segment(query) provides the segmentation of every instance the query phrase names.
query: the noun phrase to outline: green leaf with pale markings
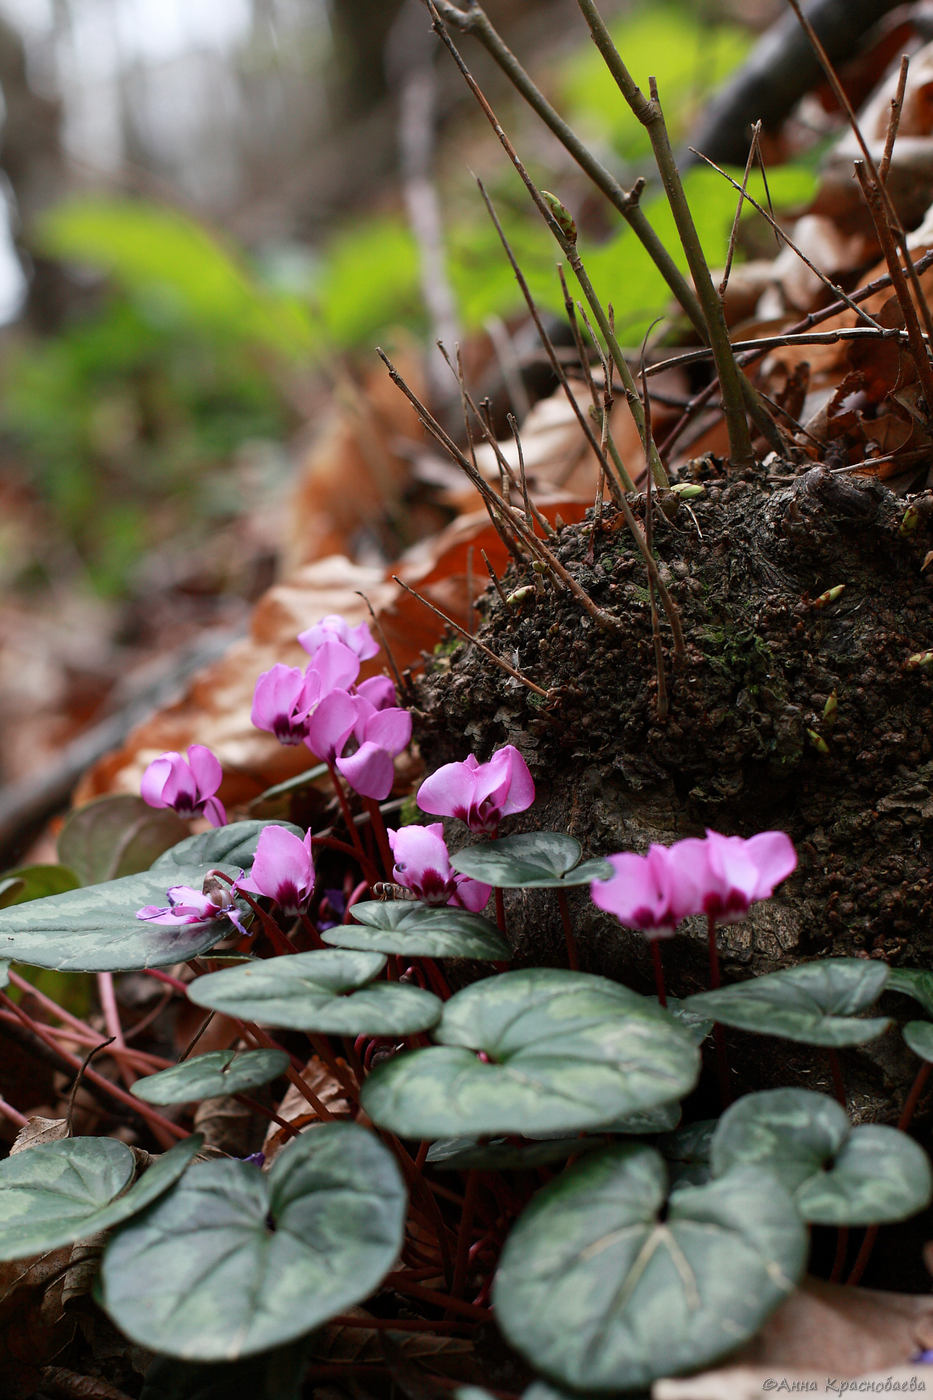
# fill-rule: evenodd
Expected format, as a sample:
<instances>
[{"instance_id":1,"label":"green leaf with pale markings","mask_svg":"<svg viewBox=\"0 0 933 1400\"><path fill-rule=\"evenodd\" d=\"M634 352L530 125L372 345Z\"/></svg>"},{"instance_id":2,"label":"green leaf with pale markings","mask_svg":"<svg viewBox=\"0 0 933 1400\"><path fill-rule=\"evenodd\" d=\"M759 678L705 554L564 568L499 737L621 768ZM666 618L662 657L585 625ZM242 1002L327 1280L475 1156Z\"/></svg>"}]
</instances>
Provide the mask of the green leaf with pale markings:
<instances>
[{"instance_id":1,"label":"green leaf with pale markings","mask_svg":"<svg viewBox=\"0 0 933 1400\"><path fill-rule=\"evenodd\" d=\"M445 1004L441 1021L432 1034L438 1046L402 1054L378 1066L363 1085L362 1105L376 1123L405 1137L423 1138L508 1134L529 1135L604 1127L626 1117L672 1103L690 1091L699 1073L699 1054L691 1034L654 1002L600 976L534 967L493 977L460 991Z\"/></svg>"}]
</instances>

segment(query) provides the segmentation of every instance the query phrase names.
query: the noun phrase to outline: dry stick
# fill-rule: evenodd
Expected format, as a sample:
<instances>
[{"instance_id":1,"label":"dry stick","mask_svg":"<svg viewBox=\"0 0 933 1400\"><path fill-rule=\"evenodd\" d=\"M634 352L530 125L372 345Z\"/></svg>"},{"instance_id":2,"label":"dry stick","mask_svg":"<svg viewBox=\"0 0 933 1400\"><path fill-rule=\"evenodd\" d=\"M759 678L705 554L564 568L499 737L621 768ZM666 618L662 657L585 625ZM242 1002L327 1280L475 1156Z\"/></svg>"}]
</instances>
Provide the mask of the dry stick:
<instances>
[{"instance_id":1,"label":"dry stick","mask_svg":"<svg viewBox=\"0 0 933 1400\"><path fill-rule=\"evenodd\" d=\"M591 396L594 414L600 425L602 446L604 455L608 436L609 413L613 402L611 386L611 370L583 309L579 308L587 330L599 354L604 374L603 400L601 404L578 322L576 305L569 292L562 265L558 265L558 274L563 296L565 310L586 384ZM637 487L616 453L613 460L619 476L618 483L611 474L608 478L610 489L616 502L623 491L635 491ZM608 479L603 471L599 477L600 504L602 483Z\"/></svg>"},{"instance_id":2,"label":"dry stick","mask_svg":"<svg viewBox=\"0 0 933 1400\"><path fill-rule=\"evenodd\" d=\"M722 304L717 295L689 207L659 101L655 78L649 79L650 99L646 99L625 66L599 13L592 0L577 0L597 49L633 113L646 129L702 309L722 391L723 409L729 437L731 461L738 467L750 466L754 460L746 411L746 398L741 386L742 374L736 362L725 321Z\"/></svg>"},{"instance_id":3,"label":"dry stick","mask_svg":"<svg viewBox=\"0 0 933 1400\"><path fill-rule=\"evenodd\" d=\"M550 104L493 26L477 0L467 0L467 9L463 12L448 0L434 0L432 8L463 32L476 37L531 108L551 131L593 183L627 222L646 250L667 284L672 294L702 338L707 340L707 329L701 306L694 290L671 256L640 207L639 200L645 184L643 179L638 179L629 192L624 189Z\"/></svg>"},{"instance_id":4,"label":"dry stick","mask_svg":"<svg viewBox=\"0 0 933 1400\"><path fill-rule=\"evenodd\" d=\"M518 422L514 414L510 412L507 416L507 423L512 433L517 455L519 482L526 516L537 523L546 537L555 538L557 533L531 499L527 482L524 453ZM532 525L531 534L535 533Z\"/></svg>"},{"instance_id":5,"label":"dry stick","mask_svg":"<svg viewBox=\"0 0 933 1400\"><path fill-rule=\"evenodd\" d=\"M607 458L595 436L570 387L550 339L547 335L529 288L482 183L478 181L480 190L533 319L546 352L589 444L607 477L611 477ZM624 495L619 498L619 508L642 556L647 571L658 590L673 636L676 661L680 664L685 656L685 646L679 611L672 597L660 578L655 561L631 509ZM600 619L609 616L597 608L584 592L584 597L590 605L587 610L601 626L606 624ZM575 592L583 592L562 567L557 566L571 583Z\"/></svg>"},{"instance_id":6,"label":"dry stick","mask_svg":"<svg viewBox=\"0 0 933 1400\"><path fill-rule=\"evenodd\" d=\"M717 293L721 302L724 298L731 272L743 204L747 196L747 185L758 150L762 123L759 119L752 128L752 136L741 186L736 185L736 181L731 182L739 189L739 198L730 233L726 260L722 278Z\"/></svg>"},{"instance_id":7,"label":"dry stick","mask_svg":"<svg viewBox=\"0 0 933 1400\"><path fill-rule=\"evenodd\" d=\"M435 27L451 49L450 43L436 23L439 16L477 38L527 103L556 137L593 183L625 219L666 282L673 296L703 340L710 343L710 331L697 293L678 267L638 204L646 182L640 177L628 192L623 189L545 98L497 32L476 0L467 0L466 12L446 0L424 0L435 21ZM741 374L738 384L747 410L766 439L780 451L782 444L751 383Z\"/></svg>"},{"instance_id":8,"label":"dry stick","mask_svg":"<svg viewBox=\"0 0 933 1400\"><path fill-rule=\"evenodd\" d=\"M774 218L745 188L744 183L741 185L715 162L701 152L690 147L691 152L713 169L732 185L740 194L743 200L751 205L769 224L779 239L791 250L834 296L855 312L859 319L877 331L887 330L858 305L856 301L819 269L806 254L790 237ZM733 349L738 349L737 343L733 342Z\"/></svg>"},{"instance_id":9,"label":"dry stick","mask_svg":"<svg viewBox=\"0 0 933 1400\"><path fill-rule=\"evenodd\" d=\"M425 0L434 20L434 27L445 44L541 215L571 266L591 307L617 366L640 438L644 441L644 418L634 380L603 309L583 268L576 246L576 231L571 228L570 233L561 225L571 222L555 216L553 209L531 177L451 38L432 0ZM663 473L663 467L655 452L651 469ZM491 207L480 182L487 207Z\"/></svg>"},{"instance_id":10,"label":"dry stick","mask_svg":"<svg viewBox=\"0 0 933 1400\"><path fill-rule=\"evenodd\" d=\"M410 388L394 365L378 345L375 350L386 366L391 379L413 406L423 427L442 445L451 457L462 469L476 488L497 534L516 563L521 566L526 562L514 538L508 533L503 522L502 502L495 496L495 506L490 500L490 491L486 482L453 440L433 417Z\"/></svg>"},{"instance_id":11,"label":"dry stick","mask_svg":"<svg viewBox=\"0 0 933 1400\"><path fill-rule=\"evenodd\" d=\"M900 266L895 240L896 232L889 220L884 198L884 186L870 176L863 161L854 161L855 172L867 204L892 277L892 285L903 316L911 353L915 363L928 414L933 414L933 368L906 278Z\"/></svg>"},{"instance_id":12,"label":"dry stick","mask_svg":"<svg viewBox=\"0 0 933 1400\"><path fill-rule=\"evenodd\" d=\"M444 447L465 473L485 502L491 516L494 512L488 498L494 499L496 512L501 522L507 522L514 538L545 564L551 574L564 583L594 622L604 630L621 633L621 625L613 616L597 606L577 581L542 541L530 532L526 524L520 520L517 511L493 492L492 488L414 394L384 353L377 346L377 352L388 367L392 379L416 408L421 422ZM476 642L476 638L428 604L436 613L471 641ZM509 547L521 565L526 562L514 544ZM509 669L500 658L495 658L500 666ZM400 579L396 578L401 587L409 588ZM500 536L505 537L504 528L499 526ZM589 438L593 443L592 435L586 427ZM420 597L413 589L407 590ZM515 672L518 678L528 681Z\"/></svg>"},{"instance_id":13,"label":"dry stick","mask_svg":"<svg viewBox=\"0 0 933 1400\"><path fill-rule=\"evenodd\" d=\"M392 575L393 580L468 641L475 645L491 660L509 675L546 700L549 692L536 684L493 652L472 634L440 610L425 597L405 583L396 575Z\"/></svg>"},{"instance_id":14,"label":"dry stick","mask_svg":"<svg viewBox=\"0 0 933 1400\"><path fill-rule=\"evenodd\" d=\"M485 550L481 548L481 556L494 587L503 605L508 607L508 601L498 578Z\"/></svg>"},{"instance_id":15,"label":"dry stick","mask_svg":"<svg viewBox=\"0 0 933 1400\"><path fill-rule=\"evenodd\" d=\"M825 49L807 17L802 11L797 0L788 0L821 65L840 106L845 113L862 153L871 182L877 187L885 210L886 220L903 257L907 276L913 288L916 304L908 296L906 305L901 303L907 326L912 318L916 319L917 306L923 317L927 336L933 341L933 315L927 305L908 246L906 234L895 210L886 186L882 181L853 109ZM927 397L927 410L933 414L933 400ZM895 258L895 264L889 263L892 276L899 265Z\"/></svg>"},{"instance_id":16,"label":"dry stick","mask_svg":"<svg viewBox=\"0 0 933 1400\"><path fill-rule=\"evenodd\" d=\"M853 330L819 333L819 339L811 340L807 334L809 328L831 318L845 309L845 302L839 300L801 318L782 337L770 337L763 341L738 342L734 347L740 354L740 362L744 367L755 362L776 344L825 343L864 336L865 330ZM711 398L716 384L709 384L688 403L682 415L661 445L661 453L667 453L692 419L697 409ZM858 303L891 286L891 275L889 271L852 294L849 300ZM913 266L918 275L933 264L933 250L929 250ZM649 368L649 375L677 363L689 363L686 358L677 357ZM692 358L701 359L707 357L708 351L686 352ZM895 329L882 332L887 336L904 335Z\"/></svg>"},{"instance_id":17,"label":"dry stick","mask_svg":"<svg viewBox=\"0 0 933 1400\"><path fill-rule=\"evenodd\" d=\"M660 634L656 596L652 581L649 574L649 601L652 637L657 677L657 692L656 711L657 719L662 722L668 717L669 706L664 665L664 657ZM653 546L654 501L652 491L653 481L646 453L646 481L645 536L649 552ZM650 398L648 394L645 373L643 343L642 352L642 375L643 395L646 418L646 430L649 442L652 438Z\"/></svg>"},{"instance_id":18,"label":"dry stick","mask_svg":"<svg viewBox=\"0 0 933 1400\"><path fill-rule=\"evenodd\" d=\"M905 53L901 59L896 92L890 103L890 113L886 131L885 143L882 158L878 167L878 178L881 185L886 183L901 116L909 67L909 58Z\"/></svg>"},{"instance_id":19,"label":"dry stick","mask_svg":"<svg viewBox=\"0 0 933 1400\"><path fill-rule=\"evenodd\" d=\"M381 623L377 616L369 599L362 591L356 590L357 595L364 601L369 612L372 623L378 634L394 678L399 697L405 693L405 687L403 680Z\"/></svg>"}]
</instances>

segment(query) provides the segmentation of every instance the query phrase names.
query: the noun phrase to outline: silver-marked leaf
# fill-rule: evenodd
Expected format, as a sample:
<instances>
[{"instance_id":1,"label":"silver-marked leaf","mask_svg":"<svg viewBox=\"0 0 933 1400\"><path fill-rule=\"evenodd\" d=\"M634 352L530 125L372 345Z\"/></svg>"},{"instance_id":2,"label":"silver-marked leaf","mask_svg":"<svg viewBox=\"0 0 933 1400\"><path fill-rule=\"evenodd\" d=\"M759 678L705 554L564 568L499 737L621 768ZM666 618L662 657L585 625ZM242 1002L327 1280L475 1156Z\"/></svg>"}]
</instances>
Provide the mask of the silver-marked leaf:
<instances>
[{"instance_id":1,"label":"silver-marked leaf","mask_svg":"<svg viewBox=\"0 0 933 1400\"><path fill-rule=\"evenodd\" d=\"M771 1174L744 1167L706 1185L682 1187L667 1197L665 1165L659 1153L644 1145L618 1145L588 1156L537 1194L507 1239L493 1291L497 1321L511 1344L556 1382L586 1391L636 1388L658 1377L704 1366L755 1333L769 1313L790 1293L805 1268L808 1234L790 1198Z\"/></svg>"},{"instance_id":2,"label":"silver-marked leaf","mask_svg":"<svg viewBox=\"0 0 933 1400\"><path fill-rule=\"evenodd\" d=\"M781 1089L748 1094L730 1107L722 1117L712 1140L711 1159L714 1176L719 1177L738 1166L752 1165L773 1170L792 1195L804 1219L816 1224L853 1226L892 1222L908 1217L927 1205L932 1191L929 1161L922 1149L902 1132L882 1125L852 1126L843 1107L826 1095L799 1089Z\"/></svg>"},{"instance_id":3,"label":"silver-marked leaf","mask_svg":"<svg viewBox=\"0 0 933 1400\"><path fill-rule=\"evenodd\" d=\"M397 901L368 901L353 905L352 912L357 925L337 925L322 932L323 941L333 946L409 956L450 957L498 961L508 961L511 956L510 946L493 922L477 914L449 906L435 907L401 900Z\"/></svg>"},{"instance_id":4,"label":"silver-marked leaf","mask_svg":"<svg viewBox=\"0 0 933 1400\"><path fill-rule=\"evenodd\" d=\"M0 1260L15 1259L56 1248L105 1229L143 1209L178 1180L204 1139L198 1137L185 1139L151 1165L128 1191L136 1160L127 1145L107 1138L66 1139L37 1145L0 1162Z\"/></svg>"},{"instance_id":5,"label":"silver-marked leaf","mask_svg":"<svg viewBox=\"0 0 933 1400\"><path fill-rule=\"evenodd\" d=\"M580 843L570 835L558 832L534 832L513 835L472 845L451 856L451 865L457 871L496 887L571 887L610 877L614 870L609 862L602 858L591 859L579 864L582 851Z\"/></svg>"},{"instance_id":6,"label":"silver-marked leaf","mask_svg":"<svg viewBox=\"0 0 933 1400\"><path fill-rule=\"evenodd\" d=\"M905 1133L886 1125L866 1124L853 1129L828 1170L816 1175L799 1187L795 1194L795 1201L804 1218L816 1224L837 1225L865 1225L889 1223L905 1219L925 1208L933 1195L933 1178L928 1157L921 1147Z\"/></svg>"},{"instance_id":7,"label":"silver-marked leaf","mask_svg":"<svg viewBox=\"0 0 933 1400\"><path fill-rule=\"evenodd\" d=\"M787 1088L755 1092L742 1097L725 1111L713 1136L710 1149L710 1159L714 1176L721 1176L737 1165L765 1166L773 1169L791 1193L825 1167L842 1147L851 1130L850 1120L841 1105L827 1095L803 1089Z\"/></svg>"},{"instance_id":8,"label":"silver-marked leaf","mask_svg":"<svg viewBox=\"0 0 933 1400\"><path fill-rule=\"evenodd\" d=\"M234 932L227 919L213 919L173 927L136 919L136 912L145 905L168 906L167 888L175 885L202 886L205 866L168 868L161 868L91 886L71 890L0 911L0 957L40 967L71 971L127 971L169 965L199 955ZM239 868L228 868L226 873L236 875Z\"/></svg>"},{"instance_id":9,"label":"silver-marked leaf","mask_svg":"<svg viewBox=\"0 0 933 1400\"><path fill-rule=\"evenodd\" d=\"M34 864L7 871L0 883L0 907L9 907L77 888L81 883L73 870L63 865L47 864Z\"/></svg>"},{"instance_id":10,"label":"silver-marked leaf","mask_svg":"<svg viewBox=\"0 0 933 1400\"><path fill-rule=\"evenodd\" d=\"M900 992L909 996L918 1002L929 1016L933 1017L933 972L924 969L908 968L890 968L885 990Z\"/></svg>"},{"instance_id":11,"label":"silver-marked leaf","mask_svg":"<svg viewBox=\"0 0 933 1400\"><path fill-rule=\"evenodd\" d=\"M690 1091L698 1077L699 1055L691 1035L653 1001L601 977L555 969L533 968L505 973L465 988L447 1002L433 1035L440 1045L400 1055L377 1066L362 1088L362 1105L376 1123L403 1136L432 1139L439 1137L562 1132L611 1125L616 1120L670 1103Z\"/></svg>"},{"instance_id":12,"label":"silver-marked leaf","mask_svg":"<svg viewBox=\"0 0 933 1400\"><path fill-rule=\"evenodd\" d=\"M175 867L186 868L196 865L203 868L204 873L212 866L235 867L232 873L237 874L241 868L248 872L252 866L259 837L265 827L274 823L303 838L306 832L292 823L256 820L245 820L188 837L162 854L153 863L150 869L169 871L169 884L181 883L174 877Z\"/></svg>"},{"instance_id":13,"label":"silver-marked leaf","mask_svg":"<svg viewBox=\"0 0 933 1400\"><path fill-rule=\"evenodd\" d=\"M128 794L117 794L98 798L73 811L66 820L58 839L57 848L59 859L75 871L81 884L93 885L148 869L156 858L185 839L189 829L188 824L170 810L152 808L141 797Z\"/></svg>"},{"instance_id":14,"label":"silver-marked leaf","mask_svg":"<svg viewBox=\"0 0 933 1400\"><path fill-rule=\"evenodd\" d=\"M101 1274L101 1302L118 1326L135 1342L166 1355L201 1361L232 1360L274 1347L300 1336L369 1296L394 1263L402 1243L406 1201L401 1175L393 1157L374 1134L352 1123L327 1123L290 1143L276 1158L268 1174L249 1164L232 1160L196 1164L172 1192L117 1233L105 1250Z\"/></svg>"},{"instance_id":15,"label":"silver-marked leaf","mask_svg":"<svg viewBox=\"0 0 933 1400\"><path fill-rule=\"evenodd\" d=\"M840 958L800 965L684 999L687 1010L709 1017L725 1025L811 1044L838 1046L862 1044L882 1034L892 1024L889 1017L862 1018L855 1014L873 1005L884 988L888 973L887 965L874 960Z\"/></svg>"},{"instance_id":16,"label":"silver-marked leaf","mask_svg":"<svg viewBox=\"0 0 933 1400\"><path fill-rule=\"evenodd\" d=\"M242 1092L266 1084L283 1073L289 1064L289 1056L283 1051L265 1049L238 1053L231 1048L196 1056L184 1062L139 1080L131 1088L137 1097L154 1104L180 1103Z\"/></svg>"},{"instance_id":17,"label":"silver-marked leaf","mask_svg":"<svg viewBox=\"0 0 933 1400\"><path fill-rule=\"evenodd\" d=\"M926 1021L912 1021L905 1024L902 1029L904 1039L909 1048L920 1058L929 1062L933 1062L933 1023Z\"/></svg>"},{"instance_id":18,"label":"silver-marked leaf","mask_svg":"<svg viewBox=\"0 0 933 1400\"><path fill-rule=\"evenodd\" d=\"M386 964L384 955L336 948L287 955L217 972L196 979L188 988L188 997L198 1005L276 1027L306 1030L338 1035L404 1036L431 1028L440 1018L442 1003L433 994L413 986L384 982L368 986Z\"/></svg>"}]
</instances>

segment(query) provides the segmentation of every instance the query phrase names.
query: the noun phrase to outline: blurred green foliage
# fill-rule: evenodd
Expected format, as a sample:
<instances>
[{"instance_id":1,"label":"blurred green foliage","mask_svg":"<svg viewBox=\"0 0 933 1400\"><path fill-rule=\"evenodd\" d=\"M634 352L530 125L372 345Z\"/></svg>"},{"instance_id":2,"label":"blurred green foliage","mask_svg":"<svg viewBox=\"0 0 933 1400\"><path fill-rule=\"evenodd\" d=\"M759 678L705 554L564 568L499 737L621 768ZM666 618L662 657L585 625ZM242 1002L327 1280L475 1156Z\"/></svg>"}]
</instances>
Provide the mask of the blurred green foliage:
<instances>
[{"instance_id":1,"label":"blurred green foliage","mask_svg":"<svg viewBox=\"0 0 933 1400\"><path fill-rule=\"evenodd\" d=\"M297 377L342 351L370 351L392 325L426 331L415 242L402 216L380 214L339 228L308 267L302 284L283 289L266 279L220 236L183 212L143 200L85 196L55 208L39 230L44 253L97 275L94 309L51 338L22 343L6 354L0 427L17 446L34 486L98 592L116 594L126 589L142 552L180 532L196 549L198 533L237 508L236 491L216 487L237 449L251 440L285 441L296 422L293 389ZM639 82L656 73L671 129L678 135L697 101L741 56L750 41L740 28L706 24L702 6L663 2L618 21L614 38ZM522 308L521 294L477 192L465 178L445 194L448 267L465 331ZM572 125L612 152L605 158L649 168L645 133L627 110L592 45L582 40L563 60L550 86ZM670 301L662 280L628 228L598 245L581 235L581 251L596 289L612 306L623 338L634 345ZM486 181L533 293L543 307L562 313L554 244L503 155ZM688 172L687 190L711 264L723 264L737 196L725 180L705 168ZM806 170L781 169L768 176L776 206L802 203L812 192L813 176ZM648 188L642 206L679 263L685 267L665 199ZM557 192L572 209L576 188ZM764 199L762 181L754 179L753 194Z\"/></svg>"}]
</instances>

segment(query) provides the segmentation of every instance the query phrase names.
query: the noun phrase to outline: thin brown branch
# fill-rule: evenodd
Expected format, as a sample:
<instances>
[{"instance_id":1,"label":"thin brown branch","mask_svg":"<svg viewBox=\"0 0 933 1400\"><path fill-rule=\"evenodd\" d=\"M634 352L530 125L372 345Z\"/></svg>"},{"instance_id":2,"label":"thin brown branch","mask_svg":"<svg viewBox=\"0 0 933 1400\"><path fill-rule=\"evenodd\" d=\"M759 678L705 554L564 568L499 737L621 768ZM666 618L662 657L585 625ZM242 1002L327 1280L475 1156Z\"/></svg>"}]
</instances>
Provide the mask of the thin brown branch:
<instances>
[{"instance_id":1,"label":"thin brown branch","mask_svg":"<svg viewBox=\"0 0 933 1400\"><path fill-rule=\"evenodd\" d=\"M510 676L544 699L548 698L549 692L536 684L494 652L466 629L439 609L425 597L407 584L396 575L392 575L393 580L465 639L477 647L486 656Z\"/></svg>"}]
</instances>

